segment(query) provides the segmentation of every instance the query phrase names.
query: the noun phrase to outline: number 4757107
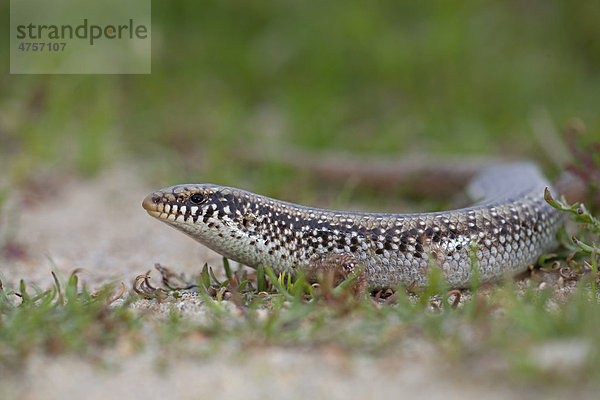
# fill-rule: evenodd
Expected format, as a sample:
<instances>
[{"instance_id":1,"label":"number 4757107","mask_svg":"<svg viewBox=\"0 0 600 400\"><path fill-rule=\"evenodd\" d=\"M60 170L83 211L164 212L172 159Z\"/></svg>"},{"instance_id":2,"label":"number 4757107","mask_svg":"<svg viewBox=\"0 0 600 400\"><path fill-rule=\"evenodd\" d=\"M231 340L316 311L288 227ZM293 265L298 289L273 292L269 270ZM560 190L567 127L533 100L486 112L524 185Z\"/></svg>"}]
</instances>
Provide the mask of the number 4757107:
<instances>
[{"instance_id":1,"label":"number 4757107","mask_svg":"<svg viewBox=\"0 0 600 400\"><path fill-rule=\"evenodd\" d=\"M32 52L44 51L53 52L64 51L66 46L66 42L21 42L17 49L24 51L34 51Z\"/></svg>"}]
</instances>

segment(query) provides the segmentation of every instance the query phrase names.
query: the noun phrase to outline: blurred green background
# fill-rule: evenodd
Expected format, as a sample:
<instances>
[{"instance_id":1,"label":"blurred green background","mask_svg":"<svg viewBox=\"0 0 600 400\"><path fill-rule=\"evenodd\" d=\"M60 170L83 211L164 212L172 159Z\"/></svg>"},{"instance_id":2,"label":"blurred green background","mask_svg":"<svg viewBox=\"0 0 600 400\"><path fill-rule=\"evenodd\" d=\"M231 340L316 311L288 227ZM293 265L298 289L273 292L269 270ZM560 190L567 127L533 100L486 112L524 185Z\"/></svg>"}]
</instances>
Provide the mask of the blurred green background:
<instances>
[{"instance_id":1,"label":"blurred green background","mask_svg":"<svg viewBox=\"0 0 600 400\"><path fill-rule=\"evenodd\" d=\"M144 165L153 184L164 186L183 181L207 181L259 190L275 195L298 184L297 171L269 163L251 168L239 158L240 152L292 148L308 151L337 151L399 158L411 153L505 155L546 161L532 133L531 120L541 109L560 130L575 116L585 122L588 134L599 132L600 78L600 1L529 0L496 2L479 0L414 2L386 0L370 2L350 0L292 1L225 1L172 0L152 3L152 75L10 75L8 69L8 36L3 34L0 50L4 55L0 85L0 166L12 183L24 182L41 171L94 176L107 167L127 159ZM8 2L1 2L0 11L3 26L8 26Z\"/></svg>"}]
</instances>

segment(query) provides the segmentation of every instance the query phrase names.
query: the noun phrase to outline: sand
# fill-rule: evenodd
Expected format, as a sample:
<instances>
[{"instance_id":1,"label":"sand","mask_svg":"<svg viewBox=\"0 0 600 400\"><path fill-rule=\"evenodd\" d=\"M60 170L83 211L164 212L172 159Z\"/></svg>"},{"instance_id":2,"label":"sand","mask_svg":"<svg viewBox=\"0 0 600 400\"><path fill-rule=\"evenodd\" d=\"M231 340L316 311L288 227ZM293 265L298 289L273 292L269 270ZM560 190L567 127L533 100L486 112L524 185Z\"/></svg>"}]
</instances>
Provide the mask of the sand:
<instances>
[{"instance_id":1,"label":"sand","mask_svg":"<svg viewBox=\"0 0 600 400\"><path fill-rule=\"evenodd\" d=\"M191 399L213 398L232 399L319 399L411 398L448 399L558 398L573 391L518 386L500 381L490 374L461 375L448 360L441 358L430 344L419 339L406 341L401 350L381 356L346 354L335 348L288 348L280 346L240 349L241 344L235 343L208 357L186 357L176 352L170 353L150 344L141 353L117 347L105 351L101 362L72 354L52 355L36 352L26 360L22 368L0 376L0 399L104 399L113 398L144 399L164 398ZM148 186L135 166L120 165L91 180L71 178L62 181L46 192L43 182L10 198L8 209L18 223L12 251L4 253L0 261L0 276L6 286L16 287L20 278L43 289L53 284L50 272L54 270L64 277L77 268L83 269L82 278L93 287L108 282L123 281L129 288L134 277L153 268L154 263L160 263L176 271L191 275L197 273L203 264L221 265L221 257L146 214L139 204L146 194L157 188ZM137 306L162 314L161 307L149 300ZM195 302L186 314L202 314L202 306ZM579 398L592 397L594 392L576 393ZM164 187L175 182L165 182Z\"/></svg>"}]
</instances>

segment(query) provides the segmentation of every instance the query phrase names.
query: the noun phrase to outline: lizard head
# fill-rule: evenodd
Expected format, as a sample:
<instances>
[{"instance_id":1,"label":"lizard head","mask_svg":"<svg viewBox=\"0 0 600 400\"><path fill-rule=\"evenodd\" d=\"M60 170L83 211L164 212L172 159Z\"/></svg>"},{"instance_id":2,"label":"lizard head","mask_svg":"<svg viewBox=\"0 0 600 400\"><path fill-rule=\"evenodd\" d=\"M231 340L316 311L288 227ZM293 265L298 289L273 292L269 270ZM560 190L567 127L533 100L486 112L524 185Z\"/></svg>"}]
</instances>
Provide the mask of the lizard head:
<instances>
[{"instance_id":1,"label":"lizard head","mask_svg":"<svg viewBox=\"0 0 600 400\"><path fill-rule=\"evenodd\" d=\"M145 197L142 203L142 207L152 216L165 222L169 221L173 222L178 220L182 223L187 222L189 218L199 217L203 215L203 211L211 208L214 203L215 194L219 192L218 187L213 185L176 185L152 193Z\"/></svg>"},{"instance_id":2,"label":"lizard head","mask_svg":"<svg viewBox=\"0 0 600 400\"><path fill-rule=\"evenodd\" d=\"M196 239L200 241L204 231L218 230L222 225L226 225L235 220L239 213L239 194L235 193L236 189L208 184L185 184L165 188L150 194L143 200L142 207L152 216L189 234L192 229Z\"/></svg>"},{"instance_id":3,"label":"lizard head","mask_svg":"<svg viewBox=\"0 0 600 400\"><path fill-rule=\"evenodd\" d=\"M252 205L253 194L239 189L207 184L185 184L165 188L150 194L143 200L142 207L152 216L164 222L214 250L232 259L250 262L241 252L245 247L247 241L251 248L258 240L256 210Z\"/></svg>"}]
</instances>

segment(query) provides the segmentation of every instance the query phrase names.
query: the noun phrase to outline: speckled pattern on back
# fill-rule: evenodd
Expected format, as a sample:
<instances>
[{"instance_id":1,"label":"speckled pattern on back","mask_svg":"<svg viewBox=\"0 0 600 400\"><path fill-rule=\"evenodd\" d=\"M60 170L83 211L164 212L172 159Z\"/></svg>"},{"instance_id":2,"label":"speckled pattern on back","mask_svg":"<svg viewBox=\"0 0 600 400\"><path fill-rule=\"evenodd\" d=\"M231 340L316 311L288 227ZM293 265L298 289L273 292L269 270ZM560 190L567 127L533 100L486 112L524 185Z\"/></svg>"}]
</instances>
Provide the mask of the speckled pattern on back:
<instances>
[{"instance_id":1,"label":"speckled pattern on back","mask_svg":"<svg viewBox=\"0 0 600 400\"><path fill-rule=\"evenodd\" d=\"M478 268L479 279L487 281L523 271L554 246L556 232L561 223L561 214L544 201L543 192L548 183L532 164L509 164L491 167L474 178L469 189L472 194L484 197L483 201L471 207L443 212L411 214L387 214L346 212L311 208L276 200L239 189L207 184L178 185L160 190L148 196L142 204L148 213L183 232L226 257L252 267L261 264L273 268L275 272L309 270L332 255L349 255L360 265L365 267L364 275L370 289L395 287L401 284L422 286L426 284L429 268L440 267L450 287L467 287L473 275L473 267Z\"/></svg>"}]
</instances>

